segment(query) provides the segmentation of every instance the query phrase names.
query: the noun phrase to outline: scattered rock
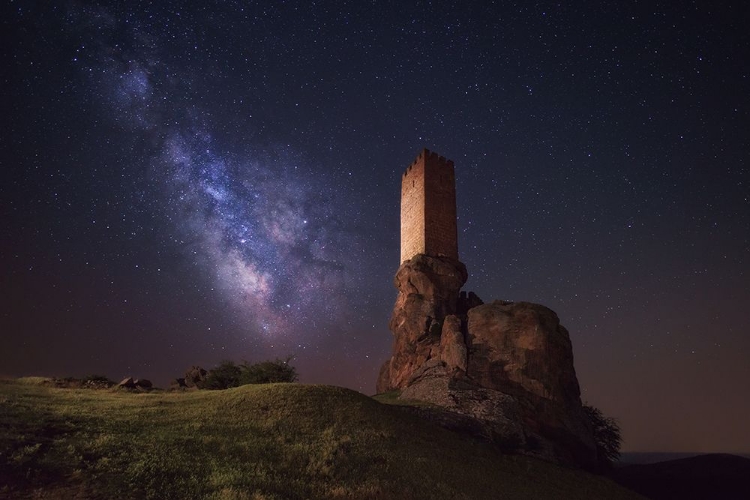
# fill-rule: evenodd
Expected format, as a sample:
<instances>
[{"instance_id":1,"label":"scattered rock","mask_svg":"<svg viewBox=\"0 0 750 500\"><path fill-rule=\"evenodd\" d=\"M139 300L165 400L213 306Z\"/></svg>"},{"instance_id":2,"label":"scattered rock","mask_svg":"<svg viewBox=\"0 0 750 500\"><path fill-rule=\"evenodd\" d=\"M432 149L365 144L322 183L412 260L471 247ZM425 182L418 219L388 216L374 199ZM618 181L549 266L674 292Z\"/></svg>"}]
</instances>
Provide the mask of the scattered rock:
<instances>
[{"instance_id":1,"label":"scattered rock","mask_svg":"<svg viewBox=\"0 0 750 500\"><path fill-rule=\"evenodd\" d=\"M73 377L68 377L52 378L44 385L50 385L57 388L78 389L89 389L100 390L109 389L113 387L119 387L123 388L134 389L139 382L129 377L124 379L118 384L104 376L97 375L95 376L88 376L81 379ZM144 379L140 382L151 383ZM151 390L152 384L149 388Z\"/></svg>"},{"instance_id":2,"label":"scattered rock","mask_svg":"<svg viewBox=\"0 0 750 500\"><path fill-rule=\"evenodd\" d=\"M153 386L152 382L146 379L138 379L134 381L134 383L136 387L142 389L149 390L153 388Z\"/></svg>"},{"instance_id":3,"label":"scattered rock","mask_svg":"<svg viewBox=\"0 0 750 500\"><path fill-rule=\"evenodd\" d=\"M135 389L136 385L134 379L131 377L127 377L117 384L117 387L121 388L130 389Z\"/></svg>"},{"instance_id":4,"label":"scattered rock","mask_svg":"<svg viewBox=\"0 0 750 500\"><path fill-rule=\"evenodd\" d=\"M170 390L179 390L186 389L187 387L186 382L184 378L176 378L178 379L173 379L170 383Z\"/></svg>"},{"instance_id":5,"label":"scattered rock","mask_svg":"<svg viewBox=\"0 0 750 500\"><path fill-rule=\"evenodd\" d=\"M90 379L83 381L82 388L99 389L106 389L110 388L115 385L112 381L105 379Z\"/></svg>"},{"instance_id":6,"label":"scattered rock","mask_svg":"<svg viewBox=\"0 0 750 500\"><path fill-rule=\"evenodd\" d=\"M204 369L199 366L193 366L185 372L184 382L187 388L200 387L206 379L208 375L208 371Z\"/></svg>"}]
</instances>

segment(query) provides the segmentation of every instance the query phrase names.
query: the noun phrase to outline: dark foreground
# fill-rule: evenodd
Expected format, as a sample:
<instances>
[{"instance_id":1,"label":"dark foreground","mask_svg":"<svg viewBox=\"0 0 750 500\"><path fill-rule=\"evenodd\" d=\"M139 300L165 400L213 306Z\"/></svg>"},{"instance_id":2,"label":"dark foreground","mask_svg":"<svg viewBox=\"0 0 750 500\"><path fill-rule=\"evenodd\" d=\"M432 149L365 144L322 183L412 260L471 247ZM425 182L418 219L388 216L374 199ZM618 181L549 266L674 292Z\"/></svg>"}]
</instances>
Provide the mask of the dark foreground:
<instances>
[{"instance_id":1,"label":"dark foreground","mask_svg":"<svg viewBox=\"0 0 750 500\"><path fill-rule=\"evenodd\" d=\"M654 500L678 499L687 500L709 500L713 499L732 500L750 500L750 459L734 455L724 454L709 454L654 463L629 465L616 470L613 477L617 482Z\"/></svg>"}]
</instances>

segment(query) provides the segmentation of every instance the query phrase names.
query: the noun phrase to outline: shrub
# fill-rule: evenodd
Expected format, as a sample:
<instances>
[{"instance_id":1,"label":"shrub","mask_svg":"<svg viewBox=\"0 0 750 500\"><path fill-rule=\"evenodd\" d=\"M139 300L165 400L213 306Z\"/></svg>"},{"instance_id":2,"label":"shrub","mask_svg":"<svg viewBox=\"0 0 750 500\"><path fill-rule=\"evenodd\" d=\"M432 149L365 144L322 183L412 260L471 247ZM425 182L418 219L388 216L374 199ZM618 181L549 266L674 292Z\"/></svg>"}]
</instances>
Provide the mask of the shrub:
<instances>
[{"instance_id":1,"label":"shrub","mask_svg":"<svg viewBox=\"0 0 750 500\"><path fill-rule=\"evenodd\" d=\"M294 382L299 378L295 368L288 363L292 360L291 356L283 360L278 359L251 364L244 362L240 365L228 360L223 361L216 367L209 371L204 381L196 385L202 389L221 390L248 384L256 384L290 382Z\"/></svg>"},{"instance_id":2,"label":"shrub","mask_svg":"<svg viewBox=\"0 0 750 500\"><path fill-rule=\"evenodd\" d=\"M597 453L599 460L602 465L609 466L620 457L620 448L622 440L619 426L613 418L605 417L599 409L584 403L583 408L592 427L595 440L597 447Z\"/></svg>"},{"instance_id":3,"label":"shrub","mask_svg":"<svg viewBox=\"0 0 750 500\"><path fill-rule=\"evenodd\" d=\"M241 366L240 385L287 382L294 382L299 378L295 368L289 364L292 358L291 356L283 360L278 358L272 361L266 361L250 365L245 361Z\"/></svg>"},{"instance_id":4,"label":"shrub","mask_svg":"<svg viewBox=\"0 0 750 500\"><path fill-rule=\"evenodd\" d=\"M214 390L220 390L240 386L241 368L231 361L225 360L209 372L206 378L199 387Z\"/></svg>"}]
</instances>

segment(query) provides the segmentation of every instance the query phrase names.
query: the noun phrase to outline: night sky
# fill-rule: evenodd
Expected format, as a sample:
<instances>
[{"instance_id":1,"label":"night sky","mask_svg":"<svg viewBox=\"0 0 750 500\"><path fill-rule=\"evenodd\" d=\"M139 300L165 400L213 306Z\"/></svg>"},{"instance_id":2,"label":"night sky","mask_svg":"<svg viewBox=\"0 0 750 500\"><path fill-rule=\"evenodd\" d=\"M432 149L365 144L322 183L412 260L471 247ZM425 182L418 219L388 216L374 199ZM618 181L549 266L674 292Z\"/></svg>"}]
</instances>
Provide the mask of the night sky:
<instances>
[{"instance_id":1,"label":"night sky","mask_svg":"<svg viewBox=\"0 0 750 500\"><path fill-rule=\"evenodd\" d=\"M397 293L391 282L399 264L400 175L425 146L456 162L460 257L471 274L466 287L484 299L527 300L553 308L570 331L583 398L620 422L628 451L750 452L750 192L750 8L746 2L460 2L211 2L9 2L3 3L0 127L0 373L7 375L146 377L163 386L195 363L209 368L223 359L256 361L293 355L303 382L335 384L373 394L378 368L390 355L392 337L386 325Z\"/></svg>"}]
</instances>

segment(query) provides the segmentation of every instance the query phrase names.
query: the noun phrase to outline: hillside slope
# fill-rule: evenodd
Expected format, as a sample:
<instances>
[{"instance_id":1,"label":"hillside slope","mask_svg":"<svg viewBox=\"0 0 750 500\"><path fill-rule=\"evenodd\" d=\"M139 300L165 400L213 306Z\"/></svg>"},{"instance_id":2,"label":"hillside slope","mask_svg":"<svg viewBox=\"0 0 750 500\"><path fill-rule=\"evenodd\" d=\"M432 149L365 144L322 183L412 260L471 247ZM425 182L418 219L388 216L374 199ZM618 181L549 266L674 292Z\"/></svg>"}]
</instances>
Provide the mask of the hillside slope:
<instances>
[{"instance_id":1,"label":"hillside slope","mask_svg":"<svg viewBox=\"0 0 750 500\"><path fill-rule=\"evenodd\" d=\"M260 499L344 498L371 499L592 498L626 499L640 497L603 478L524 457L503 455L489 446L444 429L351 390L336 387L289 384L246 386L225 391L137 394L113 391L57 389L44 386L40 379L0 380L0 498L169 498Z\"/></svg>"}]
</instances>

